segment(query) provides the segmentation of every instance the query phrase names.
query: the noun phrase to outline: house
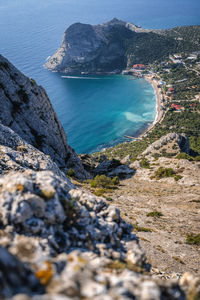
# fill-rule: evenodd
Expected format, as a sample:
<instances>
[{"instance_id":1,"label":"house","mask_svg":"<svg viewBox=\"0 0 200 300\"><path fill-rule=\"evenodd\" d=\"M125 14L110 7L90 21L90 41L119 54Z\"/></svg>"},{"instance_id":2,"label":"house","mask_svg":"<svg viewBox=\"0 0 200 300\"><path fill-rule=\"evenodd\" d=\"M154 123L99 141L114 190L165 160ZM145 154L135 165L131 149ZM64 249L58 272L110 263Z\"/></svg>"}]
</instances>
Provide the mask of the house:
<instances>
[{"instance_id":1,"label":"house","mask_svg":"<svg viewBox=\"0 0 200 300\"><path fill-rule=\"evenodd\" d=\"M168 89L168 93L173 93L174 92L174 88L170 87Z\"/></svg>"},{"instance_id":2,"label":"house","mask_svg":"<svg viewBox=\"0 0 200 300\"><path fill-rule=\"evenodd\" d=\"M191 107L195 108L197 105L197 103L191 103L190 106Z\"/></svg>"},{"instance_id":3,"label":"house","mask_svg":"<svg viewBox=\"0 0 200 300\"><path fill-rule=\"evenodd\" d=\"M179 105L173 103L171 106L171 109L176 111L179 112L182 110L184 110L184 107L182 107Z\"/></svg>"},{"instance_id":4,"label":"house","mask_svg":"<svg viewBox=\"0 0 200 300\"><path fill-rule=\"evenodd\" d=\"M137 64L133 65L133 68L137 70L145 70L146 68L146 66L142 64Z\"/></svg>"}]
</instances>

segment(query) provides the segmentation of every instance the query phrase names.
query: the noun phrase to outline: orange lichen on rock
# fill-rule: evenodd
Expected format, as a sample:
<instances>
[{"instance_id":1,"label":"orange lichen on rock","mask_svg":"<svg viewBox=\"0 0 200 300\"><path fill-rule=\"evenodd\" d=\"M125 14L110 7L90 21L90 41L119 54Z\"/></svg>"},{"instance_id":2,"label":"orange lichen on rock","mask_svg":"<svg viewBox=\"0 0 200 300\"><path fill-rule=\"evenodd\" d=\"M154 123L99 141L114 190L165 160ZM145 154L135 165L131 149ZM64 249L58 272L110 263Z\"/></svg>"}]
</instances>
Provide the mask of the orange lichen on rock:
<instances>
[{"instance_id":1,"label":"orange lichen on rock","mask_svg":"<svg viewBox=\"0 0 200 300\"><path fill-rule=\"evenodd\" d=\"M54 274L53 270L52 265L49 261L45 262L46 269L45 267L45 269L37 270L39 271L35 272L35 275L39 280L42 285L47 285L49 281L50 281Z\"/></svg>"},{"instance_id":2,"label":"orange lichen on rock","mask_svg":"<svg viewBox=\"0 0 200 300\"><path fill-rule=\"evenodd\" d=\"M22 184L17 184L17 190L19 191L23 191L23 189L24 189Z\"/></svg>"}]
</instances>

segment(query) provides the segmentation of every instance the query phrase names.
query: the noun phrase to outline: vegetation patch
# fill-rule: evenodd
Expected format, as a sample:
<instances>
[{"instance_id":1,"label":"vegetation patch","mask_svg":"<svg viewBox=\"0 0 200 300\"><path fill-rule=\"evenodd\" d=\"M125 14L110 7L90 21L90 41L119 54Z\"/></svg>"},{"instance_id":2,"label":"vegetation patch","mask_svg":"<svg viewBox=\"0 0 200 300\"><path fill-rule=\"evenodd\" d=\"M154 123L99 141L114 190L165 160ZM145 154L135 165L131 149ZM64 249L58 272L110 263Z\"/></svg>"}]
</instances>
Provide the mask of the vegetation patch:
<instances>
[{"instance_id":1,"label":"vegetation patch","mask_svg":"<svg viewBox=\"0 0 200 300\"><path fill-rule=\"evenodd\" d=\"M187 234L186 241L187 244L194 245L200 245L200 234L196 234L190 233L191 234Z\"/></svg>"},{"instance_id":2,"label":"vegetation patch","mask_svg":"<svg viewBox=\"0 0 200 300\"><path fill-rule=\"evenodd\" d=\"M178 181L184 177L180 175L175 175L174 178L175 181Z\"/></svg>"},{"instance_id":3,"label":"vegetation patch","mask_svg":"<svg viewBox=\"0 0 200 300\"><path fill-rule=\"evenodd\" d=\"M153 211L146 214L147 217L149 217L159 218L164 215L160 212L158 211Z\"/></svg>"},{"instance_id":4,"label":"vegetation patch","mask_svg":"<svg viewBox=\"0 0 200 300\"><path fill-rule=\"evenodd\" d=\"M139 232L153 232L153 230L151 228L139 226L137 222L133 225L134 227L134 231Z\"/></svg>"},{"instance_id":5,"label":"vegetation patch","mask_svg":"<svg viewBox=\"0 0 200 300\"><path fill-rule=\"evenodd\" d=\"M92 188L100 188L111 189L115 189L118 184L119 186L119 180L117 176L113 178L110 178L105 175L98 175L92 180L90 180L90 184Z\"/></svg>"},{"instance_id":6,"label":"vegetation patch","mask_svg":"<svg viewBox=\"0 0 200 300\"><path fill-rule=\"evenodd\" d=\"M155 171L155 175L156 179L161 179L167 177L173 177L177 174L176 173L172 168L166 168L160 167Z\"/></svg>"},{"instance_id":7,"label":"vegetation patch","mask_svg":"<svg viewBox=\"0 0 200 300\"><path fill-rule=\"evenodd\" d=\"M150 164L148 160L147 160L144 156L140 162L140 165L143 169L144 168L150 169Z\"/></svg>"},{"instance_id":8,"label":"vegetation patch","mask_svg":"<svg viewBox=\"0 0 200 300\"><path fill-rule=\"evenodd\" d=\"M75 173L73 169L71 167L67 172L67 176L70 177L74 177Z\"/></svg>"},{"instance_id":9,"label":"vegetation patch","mask_svg":"<svg viewBox=\"0 0 200 300\"><path fill-rule=\"evenodd\" d=\"M114 200L110 197L106 197L106 200L110 202L112 202Z\"/></svg>"},{"instance_id":10,"label":"vegetation patch","mask_svg":"<svg viewBox=\"0 0 200 300\"><path fill-rule=\"evenodd\" d=\"M193 157L189 155L184 152L179 153L176 157L176 159L186 159L190 161L193 161L195 159Z\"/></svg>"}]
</instances>

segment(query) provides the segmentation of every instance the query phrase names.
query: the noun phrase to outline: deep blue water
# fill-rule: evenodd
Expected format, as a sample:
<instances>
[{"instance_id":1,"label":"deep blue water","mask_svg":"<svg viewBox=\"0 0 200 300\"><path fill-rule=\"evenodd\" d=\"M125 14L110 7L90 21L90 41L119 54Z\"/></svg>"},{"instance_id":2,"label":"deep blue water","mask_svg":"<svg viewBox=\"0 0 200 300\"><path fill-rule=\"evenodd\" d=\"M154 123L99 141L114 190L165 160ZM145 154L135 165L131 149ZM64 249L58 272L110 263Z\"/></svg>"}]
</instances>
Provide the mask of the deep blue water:
<instances>
[{"instance_id":1,"label":"deep blue water","mask_svg":"<svg viewBox=\"0 0 200 300\"><path fill-rule=\"evenodd\" d=\"M168 28L176 26L199 24L200 16L200 0L194 0L76 0L0 0L0 52L28 76L36 79L37 83L44 86L66 131L70 145L78 152L86 152L93 151L123 140L123 134L134 134L155 118L155 98L153 89L148 83L141 79L137 80L125 76L98 77L94 79L72 79L62 78L60 74L52 73L44 69L43 65L47 57L53 54L60 45L64 31L71 23L80 22L98 24L116 17L146 28Z\"/></svg>"}]
</instances>

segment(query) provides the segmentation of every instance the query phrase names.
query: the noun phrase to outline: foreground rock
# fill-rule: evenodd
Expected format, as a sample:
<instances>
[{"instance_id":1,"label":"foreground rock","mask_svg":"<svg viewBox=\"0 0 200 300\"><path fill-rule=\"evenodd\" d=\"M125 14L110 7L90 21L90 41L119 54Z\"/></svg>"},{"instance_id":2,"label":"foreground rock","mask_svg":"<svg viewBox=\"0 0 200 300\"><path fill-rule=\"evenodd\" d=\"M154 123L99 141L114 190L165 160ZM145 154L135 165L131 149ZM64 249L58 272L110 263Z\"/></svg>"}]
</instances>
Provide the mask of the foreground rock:
<instances>
[{"instance_id":1,"label":"foreground rock","mask_svg":"<svg viewBox=\"0 0 200 300\"><path fill-rule=\"evenodd\" d=\"M15 68L10 62L0 55L0 120L2 124L10 128L28 143L32 145L51 157L57 164L60 167L66 170L69 168L74 167L75 174L80 178L86 178L89 176L83 167L78 157L71 147L67 143L67 138L48 97L44 89L36 84L34 80L28 78Z\"/></svg>"},{"instance_id":2,"label":"foreground rock","mask_svg":"<svg viewBox=\"0 0 200 300\"><path fill-rule=\"evenodd\" d=\"M48 171L38 172L26 171L22 173L12 173L5 175L0 179L1 238L0 245L7 248L9 252L18 257L22 262L11 256L5 249L1 248L1 253L6 253L3 256L4 262L0 261L1 297L6 297L20 293L27 294L33 299L57 299L62 296L66 299L80 299L84 298L91 299L112 299L116 297L120 299L127 299L135 297L139 299L184 299L184 295L177 283L165 283L153 280L146 272L149 268L144 253L138 244L136 237L131 232L131 226L121 219L119 210L112 206L108 207L103 199L95 197L78 189L72 190L69 182ZM9 268L9 275L5 277L5 265L9 267L8 259L14 268ZM42 285L46 291L46 295L34 297L33 295L43 292ZM21 272L17 282L18 288L14 279L17 272ZM25 275L27 280L21 280ZM40 280L37 285L36 277ZM24 299L15 297L12 299Z\"/></svg>"}]
</instances>

